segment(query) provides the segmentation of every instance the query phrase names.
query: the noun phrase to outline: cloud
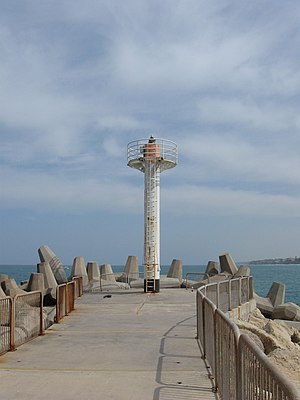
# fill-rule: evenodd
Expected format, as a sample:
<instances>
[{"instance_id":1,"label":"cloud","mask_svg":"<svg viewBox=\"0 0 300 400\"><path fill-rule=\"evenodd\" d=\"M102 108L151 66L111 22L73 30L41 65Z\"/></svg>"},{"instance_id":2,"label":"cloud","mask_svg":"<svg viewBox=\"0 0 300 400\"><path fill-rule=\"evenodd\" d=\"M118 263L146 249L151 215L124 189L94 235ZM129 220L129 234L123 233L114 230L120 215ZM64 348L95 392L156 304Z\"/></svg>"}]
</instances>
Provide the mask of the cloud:
<instances>
[{"instance_id":1,"label":"cloud","mask_svg":"<svg viewBox=\"0 0 300 400\"><path fill-rule=\"evenodd\" d=\"M217 182L223 186L235 186L239 185L242 189L255 182L264 191L270 190L272 184L280 185L279 191L288 186L292 187L299 192L297 188L300 183L300 178L298 173L300 166L300 162L296 152L299 145L299 138L290 139L288 145L285 137L276 140L271 136L268 140L264 140L258 145L256 141L246 136L242 137L238 134L231 133L205 134L205 133L198 136L192 136L182 139L179 146L179 154L183 160L176 172L182 177L184 175L188 182L196 181L201 182ZM266 184L264 188L261 184Z\"/></svg>"},{"instance_id":2,"label":"cloud","mask_svg":"<svg viewBox=\"0 0 300 400\"><path fill-rule=\"evenodd\" d=\"M196 217L205 216L249 216L274 217L282 216L295 218L300 216L300 196L275 195L243 190L235 190L227 188L214 188L202 186L190 185L181 185L178 187L166 188L162 190L162 201L164 210L177 216L192 215Z\"/></svg>"},{"instance_id":3,"label":"cloud","mask_svg":"<svg viewBox=\"0 0 300 400\"><path fill-rule=\"evenodd\" d=\"M179 167L164 180L167 190L176 185L184 190L186 184L205 192L208 204L218 204L211 201L215 193L234 199L246 195L256 200L262 213L264 199L273 202L281 200L284 204L295 201L284 194L297 195L299 163L297 153L299 142L298 90L300 75L294 49L298 34L297 18L299 7L285 3L271 7L270 1L263 5L256 3L237 5L230 1L169 1L161 2L131 1L121 5L119 1L93 1L82 2L54 1L52 6L27 0L20 10L11 11L6 7L1 16L0 43L2 56L0 62L0 150L1 162L10 180L2 174L2 181L6 189L5 203L18 204L21 197L43 208L56 204L53 193L63 193L60 208L67 207L72 197L74 208L81 209L81 205L106 209L109 205L109 196L115 199L139 193L136 182L142 183L142 177L130 174L126 165L126 143L151 133L179 142ZM77 182L84 192L94 191L101 199L98 203L90 197L83 200L79 193ZM29 193L40 192L40 182L50 190L35 197ZM120 209L132 210L130 200L125 207L119 199ZM188 205L197 201L196 195L186 199ZM19 190L10 183L18 181ZM254 212L248 204L244 211ZM202 188L212 186L209 193Z\"/></svg>"},{"instance_id":4,"label":"cloud","mask_svg":"<svg viewBox=\"0 0 300 400\"><path fill-rule=\"evenodd\" d=\"M6 209L19 208L34 211L44 212L48 210L65 213L87 212L93 210L109 211L113 213L118 213L127 212L132 213L141 212L143 203L142 200L143 192L137 187L117 180L111 181L98 181L94 178L81 178L66 176L62 176L57 174L51 176L48 172L15 170L7 168L2 168L0 175L0 186L4 189L1 191L0 200L1 208Z\"/></svg>"}]
</instances>

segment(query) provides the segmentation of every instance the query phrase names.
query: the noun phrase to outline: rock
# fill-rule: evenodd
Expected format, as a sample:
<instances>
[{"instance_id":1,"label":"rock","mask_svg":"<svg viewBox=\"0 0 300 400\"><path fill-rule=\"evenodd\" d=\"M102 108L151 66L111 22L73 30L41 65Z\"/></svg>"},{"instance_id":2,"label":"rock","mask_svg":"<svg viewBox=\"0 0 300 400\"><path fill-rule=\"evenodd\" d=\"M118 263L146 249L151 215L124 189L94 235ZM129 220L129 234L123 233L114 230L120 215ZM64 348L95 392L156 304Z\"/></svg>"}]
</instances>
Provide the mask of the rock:
<instances>
[{"instance_id":1,"label":"rock","mask_svg":"<svg viewBox=\"0 0 300 400\"><path fill-rule=\"evenodd\" d=\"M286 377L293 381L293 382L300 390L300 367L299 369L300 361L300 348L294 347L296 348L288 350L284 349L276 349L268 356L273 363L283 372Z\"/></svg>"},{"instance_id":2,"label":"rock","mask_svg":"<svg viewBox=\"0 0 300 400\"><path fill-rule=\"evenodd\" d=\"M265 351L263 343L259 337L254 333L246 329L240 329L240 333L242 334L243 333L247 335L260 349L263 353Z\"/></svg>"}]
</instances>

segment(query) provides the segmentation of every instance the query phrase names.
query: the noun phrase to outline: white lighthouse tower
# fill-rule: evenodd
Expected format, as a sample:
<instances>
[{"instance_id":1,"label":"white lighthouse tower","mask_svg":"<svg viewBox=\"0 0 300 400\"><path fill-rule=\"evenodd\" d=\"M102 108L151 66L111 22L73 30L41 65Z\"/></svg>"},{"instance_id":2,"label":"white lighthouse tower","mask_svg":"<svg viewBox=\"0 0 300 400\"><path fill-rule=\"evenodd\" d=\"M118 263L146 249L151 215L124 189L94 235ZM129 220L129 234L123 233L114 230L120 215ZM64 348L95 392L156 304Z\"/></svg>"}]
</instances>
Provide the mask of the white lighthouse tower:
<instances>
[{"instance_id":1,"label":"white lighthouse tower","mask_svg":"<svg viewBox=\"0 0 300 400\"><path fill-rule=\"evenodd\" d=\"M160 286L160 173L177 165L178 159L178 153L177 144L169 140L155 138L151 136L147 139L142 139L130 142L127 147L127 165L144 173L144 292L159 292Z\"/></svg>"}]
</instances>

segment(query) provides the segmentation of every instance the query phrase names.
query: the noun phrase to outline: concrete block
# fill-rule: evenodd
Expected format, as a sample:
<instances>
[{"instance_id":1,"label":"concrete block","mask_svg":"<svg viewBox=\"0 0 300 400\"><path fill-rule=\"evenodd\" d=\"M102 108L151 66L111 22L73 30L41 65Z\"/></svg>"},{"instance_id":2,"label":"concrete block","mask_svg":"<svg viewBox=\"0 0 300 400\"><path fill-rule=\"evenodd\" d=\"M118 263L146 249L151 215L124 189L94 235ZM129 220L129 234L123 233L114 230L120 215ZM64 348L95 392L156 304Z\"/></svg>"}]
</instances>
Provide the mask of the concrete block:
<instances>
[{"instance_id":1,"label":"concrete block","mask_svg":"<svg viewBox=\"0 0 300 400\"><path fill-rule=\"evenodd\" d=\"M44 285L45 289L51 288L52 289L56 290L57 285L58 285L52 270L50 266L49 262L44 262L37 264L37 271L38 273L42 273L44 277Z\"/></svg>"},{"instance_id":2,"label":"concrete block","mask_svg":"<svg viewBox=\"0 0 300 400\"><path fill-rule=\"evenodd\" d=\"M201 287L210 283L215 283L225 281L231 279L231 275L227 273L220 273L201 280L197 282L193 285L193 288L196 289Z\"/></svg>"},{"instance_id":3,"label":"concrete block","mask_svg":"<svg viewBox=\"0 0 300 400\"><path fill-rule=\"evenodd\" d=\"M99 282L100 276L99 266L97 262L88 262L87 265L87 273L89 281L94 281L94 280Z\"/></svg>"},{"instance_id":4,"label":"concrete block","mask_svg":"<svg viewBox=\"0 0 300 400\"><path fill-rule=\"evenodd\" d=\"M136 256L128 256L127 261L125 266L124 271L127 275L130 280L133 279L137 279L139 278L139 274L138 257Z\"/></svg>"},{"instance_id":5,"label":"concrete block","mask_svg":"<svg viewBox=\"0 0 300 400\"><path fill-rule=\"evenodd\" d=\"M256 302L257 307L266 318L271 318L273 313L274 307L269 298L261 297L254 293L254 298Z\"/></svg>"},{"instance_id":6,"label":"concrete block","mask_svg":"<svg viewBox=\"0 0 300 400\"><path fill-rule=\"evenodd\" d=\"M4 281L10 278L9 277L9 276L5 274L0 274L0 284Z\"/></svg>"},{"instance_id":7,"label":"concrete block","mask_svg":"<svg viewBox=\"0 0 300 400\"><path fill-rule=\"evenodd\" d=\"M267 296L270 300L273 306L275 307L279 305L284 303L285 299L285 285L281 283L277 282L273 282L271 287L269 291Z\"/></svg>"},{"instance_id":8,"label":"concrete block","mask_svg":"<svg viewBox=\"0 0 300 400\"><path fill-rule=\"evenodd\" d=\"M33 291L42 291L43 293L43 295L45 290L44 281L44 275L41 273L31 273L28 284L27 289L28 292Z\"/></svg>"},{"instance_id":9,"label":"concrete block","mask_svg":"<svg viewBox=\"0 0 300 400\"><path fill-rule=\"evenodd\" d=\"M218 274L220 272L220 268L219 263L213 261L209 261L207 265L205 273L210 276L212 276Z\"/></svg>"},{"instance_id":10,"label":"concrete block","mask_svg":"<svg viewBox=\"0 0 300 400\"><path fill-rule=\"evenodd\" d=\"M294 303L289 302L289 303L282 304L274 307L272 318L276 319L285 320L295 321L300 322L300 307Z\"/></svg>"},{"instance_id":11,"label":"concrete block","mask_svg":"<svg viewBox=\"0 0 300 400\"><path fill-rule=\"evenodd\" d=\"M226 272L232 275L236 274L238 271L238 269L234 261L229 253L225 253L225 254L219 256L219 257L221 272Z\"/></svg>"},{"instance_id":12,"label":"concrete block","mask_svg":"<svg viewBox=\"0 0 300 400\"><path fill-rule=\"evenodd\" d=\"M75 276L82 276L83 280L83 287L87 287L89 282L89 281L85 264L84 258L80 256L78 256L74 258L72 268L71 274L71 278L73 278Z\"/></svg>"},{"instance_id":13,"label":"concrete block","mask_svg":"<svg viewBox=\"0 0 300 400\"><path fill-rule=\"evenodd\" d=\"M0 287L0 298L4 298L7 297L7 296L3 290L1 286Z\"/></svg>"},{"instance_id":14,"label":"concrete block","mask_svg":"<svg viewBox=\"0 0 300 400\"><path fill-rule=\"evenodd\" d=\"M250 268L247 266L241 265L238 270L236 274L235 273L234 278L241 277L246 277L250 276Z\"/></svg>"},{"instance_id":15,"label":"concrete block","mask_svg":"<svg viewBox=\"0 0 300 400\"><path fill-rule=\"evenodd\" d=\"M9 278L1 282L1 286L3 290L7 296L15 297L17 294L21 294L28 293L23 290L19 288L15 280L11 278Z\"/></svg>"},{"instance_id":16,"label":"concrete block","mask_svg":"<svg viewBox=\"0 0 300 400\"><path fill-rule=\"evenodd\" d=\"M174 259L173 258L171 265L167 274L167 278L177 278L181 284L182 282L182 260Z\"/></svg>"},{"instance_id":17,"label":"concrete block","mask_svg":"<svg viewBox=\"0 0 300 400\"><path fill-rule=\"evenodd\" d=\"M44 306L52 306L56 304L56 289L58 285L55 278L49 263L48 262L44 262L37 264L37 272L43 274L44 280L44 285L45 289L44 294L44 301L43 299Z\"/></svg>"},{"instance_id":18,"label":"concrete block","mask_svg":"<svg viewBox=\"0 0 300 400\"><path fill-rule=\"evenodd\" d=\"M138 257L136 256L128 256L125 266L123 274L117 278L118 283L119 282L131 282L132 280L139 279L139 272Z\"/></svg>"},{"instance_id":19,"label":"concrete block","mask_svg":"<svg viewBox=\"0 0 300 400\"><path fill-rule=\"evenodd\" d=\"M48 262L52 270L56 280L58 284L62 284L68 282L67 278L66 273L62 264L58 258L55 254L48 246L44 245L37 250L40 258L41 263L42 262Z\"/></svg>"},{"instance_id":20,"label":"concrete block","mask_svg":"<svg viewBox=\"0 0 300 400\"><path fill-rule=\"evenodd\" d=\"M116 281L112 268L110 264L104 264L100 266L100 270L101 280L105 280L111 282L116 282Z\"/></svg>"}]
</instances>

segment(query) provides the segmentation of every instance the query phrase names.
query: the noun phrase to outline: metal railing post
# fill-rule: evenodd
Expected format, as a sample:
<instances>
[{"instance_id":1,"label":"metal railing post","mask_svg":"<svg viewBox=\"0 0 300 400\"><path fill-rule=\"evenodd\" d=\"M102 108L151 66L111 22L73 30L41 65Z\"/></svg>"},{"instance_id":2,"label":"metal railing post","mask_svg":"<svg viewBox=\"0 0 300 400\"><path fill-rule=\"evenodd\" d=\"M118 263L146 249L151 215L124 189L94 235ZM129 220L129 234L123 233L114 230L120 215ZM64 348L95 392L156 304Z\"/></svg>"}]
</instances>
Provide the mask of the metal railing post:
<instances>
[{"instance_id":1,"label":"metal railing post","mask_svg":"<svg viewBox=\"0 0 300 400\"><path fill-rule=\"evenodd\" d=\"M232 290L232 280L229 280L228 283L228 310L226 311L230 311L232 309L231 304L232 304L231 300Z\"/></svg>"},{"instance_id":2,"label":"metal railing post","mask_svg":"<svg viewBox=\"0 0 300 400\"><path fill-rule=\"evenodd\" d=\"M40 330L39 335L44 335L44 328L43 311L43 294L44 293L40 292Z\"/></svg>"},{"instance_id":3,"label":"metal railing post","mask_svg":"<svg viewBox=\"0 0 300 400\"><path fill-rule=\"evenodd\" d=\"M10 351L14 351L15 349L15 303L13 298L11 298L10 317Z\"/></svg>"}]
</instances>

